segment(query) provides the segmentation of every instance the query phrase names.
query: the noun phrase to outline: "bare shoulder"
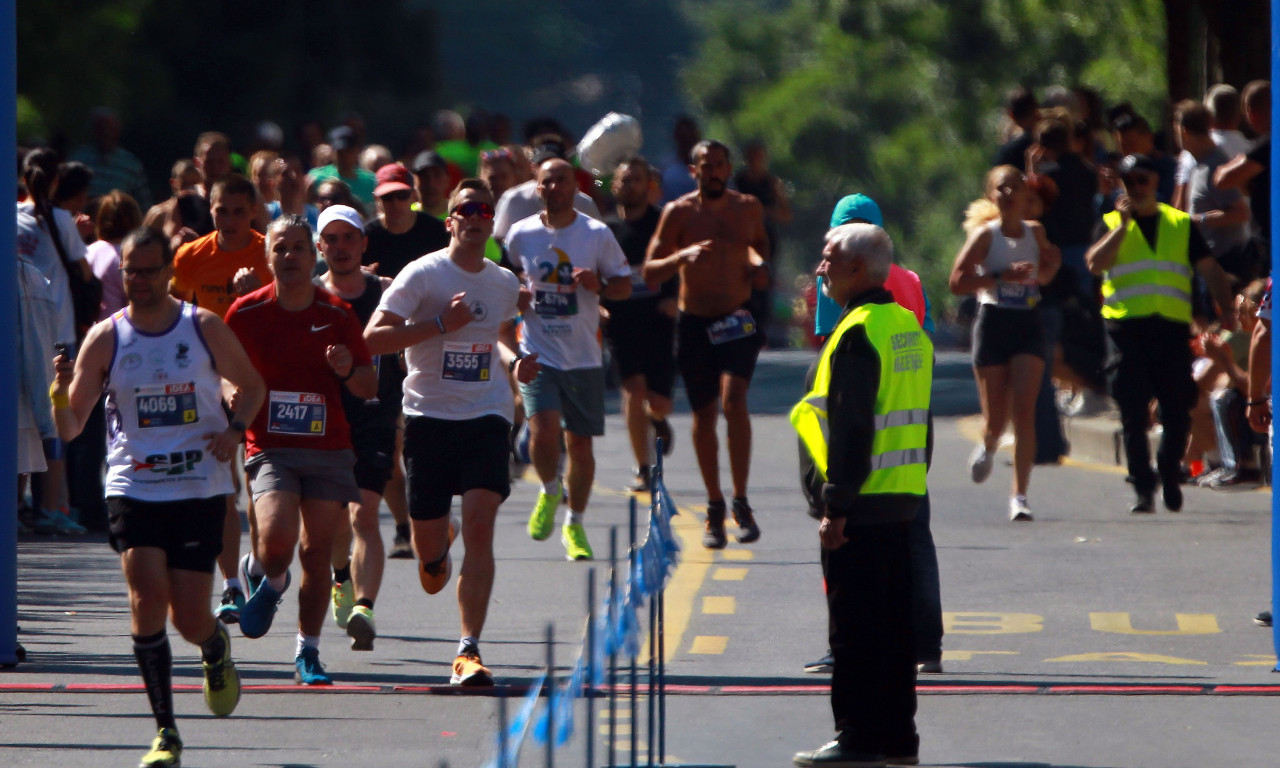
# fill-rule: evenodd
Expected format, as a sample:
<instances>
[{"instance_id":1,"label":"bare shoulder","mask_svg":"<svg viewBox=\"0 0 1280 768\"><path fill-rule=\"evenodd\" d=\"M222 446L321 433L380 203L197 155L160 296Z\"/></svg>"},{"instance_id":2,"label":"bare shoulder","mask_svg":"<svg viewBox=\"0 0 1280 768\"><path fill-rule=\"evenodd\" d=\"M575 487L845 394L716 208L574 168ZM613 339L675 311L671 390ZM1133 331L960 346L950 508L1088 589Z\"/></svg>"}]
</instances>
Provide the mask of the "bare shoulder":
<instances>
[{"instance_id":1,"label":"bare shoulder","mask_svg":"<svg viewBox=\"0 0 1280 768\"><path fill-rule=\"evenodd\" d=\"M749 213L756 213L763 214L763 205L757 197L739 192L734 190L726 190L726 195L730 202L734 207Z\"/></svg>"}]
</instances>

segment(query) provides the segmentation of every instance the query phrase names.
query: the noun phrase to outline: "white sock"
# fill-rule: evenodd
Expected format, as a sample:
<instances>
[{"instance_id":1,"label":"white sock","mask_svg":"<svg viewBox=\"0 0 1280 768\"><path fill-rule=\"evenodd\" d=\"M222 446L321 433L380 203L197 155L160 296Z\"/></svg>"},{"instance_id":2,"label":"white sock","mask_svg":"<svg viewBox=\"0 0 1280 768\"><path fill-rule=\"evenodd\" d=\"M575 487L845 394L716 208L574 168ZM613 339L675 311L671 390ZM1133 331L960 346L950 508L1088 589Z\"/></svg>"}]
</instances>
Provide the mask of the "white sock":
<instances>
[{"instance_id":1,"label":"white sock","mask_svg":"<svg viewBox=\"0 0 1280 768\"><path fill-rule=\"evenodd\" d=\"M549 495L557 495L560 491L560 482L559 478L556 478L551 481L542 483L541 488L543 493Z\"/></svg>"},{"instance_id":2,"label":"white sock","mask_svg":"<svg viewBox=\"0 0 1280 768\"><path fill-rule=\"evenodd\" d=\"M303 649L308 647L318 649L320 641L320 635L305 635L299 631L296 640L296 647L295 656L300 655Z\"/></svg>"},{"instance_id":3,"label":"white sock","mask_svg":"<svg viewBox=\"0 0 1280 768\"><path fill-rule=\"evenodd\" d=\"M460 639L458 647L457 655L462 655L468 647L473 648L478 652L479 646L478 638L471 636L465 636Z\"/></svg>"},{"instance_id":4,"label":"white sock","mask_svg":"<svg viewBox=\"0 0 1280 768\"><path fill-rule=\"evenodd\" d=\"M274 577L267 577L266 581L272 588L278 592L283 592L286 588L288 584L287 577L287 571L286 571Z\"/></svg>"},{"instance_id":5,"label":"white sock","mask_svg":"<svg viewBox=\"0 0 1280 768\"><path fill-rule=\"evenodd\" d=\"M247 558L245 570L248 575L254 577L261 577L265 575L265 571L260 563L256 558L252 552L249 552Z\"/></svg>"},{"instance_id":6,"label":"white sock","mask_svg":"<svg viewBox=\"0 0 1280 768\"><path fill-rule=\"evenodd\" d=\"M234 577L227 578L223 580L223 589L225 590L234 588L243 591L243 587L239 577Z\"/></svg>"},{"instance_id":7,"label":"white sock","mask_svg":"<svg viewBox=\"0 0 1280 768\"><path fill-rule=\"evenodd\" d=\"M571 509L566 509L564 521L566 525L582 525L584 517L584 512L576 512Z\"/></svg>"}]
</instances>

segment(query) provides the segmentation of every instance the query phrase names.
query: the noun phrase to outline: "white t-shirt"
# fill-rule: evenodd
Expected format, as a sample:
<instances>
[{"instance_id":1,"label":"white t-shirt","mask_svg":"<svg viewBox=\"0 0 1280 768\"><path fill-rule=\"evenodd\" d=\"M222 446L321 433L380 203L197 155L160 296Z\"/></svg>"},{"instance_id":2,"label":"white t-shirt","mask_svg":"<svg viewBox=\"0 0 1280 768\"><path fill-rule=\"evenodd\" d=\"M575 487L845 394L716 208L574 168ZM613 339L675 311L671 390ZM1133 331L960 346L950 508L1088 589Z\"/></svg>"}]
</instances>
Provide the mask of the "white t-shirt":
<instances>
[{"instance_id":1,"label":"white t-shirt","mask_svg":"<svg viewBox=\"0 0 1280 768\"><path fill-rule=\"evenodd\" d=\"M544 204L538 195L536 180L530 180L514 187L505 192L497 204L495 212L494 237L505 242L509 235L510 229L518 222L528 217L541 213L544 209ZM602 217L594 201L580 190L575 193L574 208L599 221Z\"/></svg>"},{"instance_id":2,"label":"white t-shirt","mask_svg":"<svg viewBox=\"0 0 1280 768\"><path fill-rule=\"evenodd\" d=\"M34 204L28 203L17 204L17 250L37 268L49 282L52 295L57 306L59 322L56 341L72 344L76 341L74 315L68 278L48 229L36 218ZM77 231L74 220L68 211L54 207L53 214L68 260L74 262L84 259L86 248Z\"/></svg>"},{"instance_id":3,"label":"white t-shirt","mask_svg":"<svg viewBox=\"0 0 1280 768\"><path fill-rule=\"evenodd\" d=\"M397 314L409 324L433 323L436 316L445 313L454 295L463 291L476 319L464 327L408 347L405 351L408 373L404 383L403 411L409 415L451 420L468 420L496 414L510 422L514 419L513 396L499 352L498 338L501 325L517 315L520 284L514 273L486 259L480 272L467 272L451 260L446 249L410 261L383 293L377 309Z\"/></svg>"},{"instance_id":4,"label":"white t-shirt","mask_svg":"<svg viewBox=\"0 0 1280 768\"><path fill-rule=\"evenodd\" d=\"M594 271L602 283L612 278L622 277L630 280L631 270L625 255L608 226L592 218L579 214L569 226L557 229L545 226L540 215L530 216L513 226L506 240L511 259L522 266L526 281L534 294L534 305L524 316L523 353L539 353L539 362L558 371L602 367L602 354L597 335L599 327L599 293L575 286L572 276L573 267L582 267Z\"/></svg>"},{"instance_id":5,"label":"white t-shirt","mask_svg":"<svg viewBox=\"0 0 1280 768\"><path fill-rule=\"evenodd\" d=\"M1210 129L1210 136L1215 145L1226 155L1229 160L1241 154L1246 154L1252 147L1252 142L1238 130L1215 129Z\"/></svg>"}]
</instances>

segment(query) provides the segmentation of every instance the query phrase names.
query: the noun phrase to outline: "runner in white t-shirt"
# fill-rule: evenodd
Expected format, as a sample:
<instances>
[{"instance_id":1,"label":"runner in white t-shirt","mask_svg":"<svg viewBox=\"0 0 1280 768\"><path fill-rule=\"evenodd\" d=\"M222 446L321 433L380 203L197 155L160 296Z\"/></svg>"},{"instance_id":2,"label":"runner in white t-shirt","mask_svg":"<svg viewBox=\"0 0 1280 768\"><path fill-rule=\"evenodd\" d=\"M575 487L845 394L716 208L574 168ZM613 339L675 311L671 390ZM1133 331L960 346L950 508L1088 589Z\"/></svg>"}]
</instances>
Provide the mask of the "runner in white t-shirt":
<instances>
[{"instance_id":1,"label":"runner in white t-shirt","mask_svg":"<svg viewBox=\"0 0 1280 768\"><path fill-rule=\"evenodd\" d=\"M604 374L598 333L600 297L622 301L631 294L631 269L609 227L574 210L573 200L577 188L571 164L554 157L539 164L537 171L538 190L546 211L518 222L509 232L506 243L513 260L520 264L533 294L533 310L525 313L522 352L539 354L543 370L534 381L520 386L530 426L530 454L543 488L527 525L533 539L544 540L551 534L556 509L565 491L558 476L562 433L568 454L566 471L569 509L561 537L570 560L589 560L594 556L581 523L594 477L593 437L604 434Z\"/></svg>"},{"instance_id":2,"label":"runner in white t-shirt","mask_svg":"<svg viewBox=\"0 0 1280 768\"><path fill-rule=\"evenodd\" d=\"M497 509L510 493L507 459L513 410L512 391L502 367L513 368L519 382L532 380L539 368L536 355L517 356L511 321L520 309L522 290L514 274L484 257L484 249L493 227L493 197L481 180L462 180L449 202L445 223L451 235L449 247L410 262L385 292L364 334L372 354L389 354L404 349L408 371L404 384L404 454L413 545L420 563L420 581L427 594L440 593L452 575L449 550L454 534L449 523L452 496L462 496L461 531L465 548L457 588L462 633L450 683L467 686L492 686L493 676L480 660L479 643L494 579L493 536Z\"/></svg>"}]
</instances>

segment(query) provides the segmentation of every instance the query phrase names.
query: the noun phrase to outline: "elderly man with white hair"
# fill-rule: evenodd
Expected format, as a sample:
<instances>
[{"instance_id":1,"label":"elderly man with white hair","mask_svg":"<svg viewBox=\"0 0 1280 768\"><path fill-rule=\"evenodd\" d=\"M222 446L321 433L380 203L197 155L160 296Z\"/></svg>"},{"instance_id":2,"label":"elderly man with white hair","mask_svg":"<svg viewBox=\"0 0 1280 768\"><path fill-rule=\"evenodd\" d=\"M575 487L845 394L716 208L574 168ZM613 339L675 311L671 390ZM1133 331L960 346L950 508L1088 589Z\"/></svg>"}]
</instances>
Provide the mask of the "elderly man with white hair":
<instances>
[{"instance_id":1,"label":"elderly man with white hair","mask_svg":"<svg viewBox=\"0 0 1280 768\"><path fill-rule=\"evenodd\" d=\"M913 313L898 304L884 286L892 260L893 244L883 229L871 224L844 224L829 231L817 275L824 277L824 291L845 309L809 374L808 394L791 412L791 420L814 471L808 479L812 491L825 505L819 533L829 612L829 637L833 660L831 699L837 738L814 751L794 755L798 766L876 766L918 763L918 737L914 725L916 660L913 642L909 527L926 492L926 475L931 443L930 402L933 347Z\"/></svg>"}]
</instances>

